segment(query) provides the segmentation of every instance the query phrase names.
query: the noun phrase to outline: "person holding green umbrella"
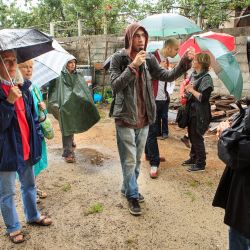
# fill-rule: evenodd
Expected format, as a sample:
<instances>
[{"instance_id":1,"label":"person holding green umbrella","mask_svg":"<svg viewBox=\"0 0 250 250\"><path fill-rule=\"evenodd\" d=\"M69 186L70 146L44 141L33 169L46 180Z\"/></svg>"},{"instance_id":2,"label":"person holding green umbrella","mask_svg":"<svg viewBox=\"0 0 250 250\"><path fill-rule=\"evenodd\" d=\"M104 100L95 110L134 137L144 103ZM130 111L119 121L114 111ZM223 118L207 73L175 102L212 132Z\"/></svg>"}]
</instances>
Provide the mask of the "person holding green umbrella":
<instances>
[{"instance_id":1,"label":"person holding green umbrella","mask_svg":"<svg viewBox=\"0 0 250 250\"><path fill-rule=\"evenodd\" d=\"M187 94L187 98L188 116L188 134L190 139L191 145L190 158L181 164L185 166L189 166L187 170L191 172L204 171L206 164L206 157L204 140L203 136L208 128L211 118L211 110L210 106L209 99L213 90L213 82L211 77L208 72L211 63L209 55L205 53L199 53L195 55L192 66L194 70L190 78L190 83L184 87Z\"/></svg>"}]
</instances>

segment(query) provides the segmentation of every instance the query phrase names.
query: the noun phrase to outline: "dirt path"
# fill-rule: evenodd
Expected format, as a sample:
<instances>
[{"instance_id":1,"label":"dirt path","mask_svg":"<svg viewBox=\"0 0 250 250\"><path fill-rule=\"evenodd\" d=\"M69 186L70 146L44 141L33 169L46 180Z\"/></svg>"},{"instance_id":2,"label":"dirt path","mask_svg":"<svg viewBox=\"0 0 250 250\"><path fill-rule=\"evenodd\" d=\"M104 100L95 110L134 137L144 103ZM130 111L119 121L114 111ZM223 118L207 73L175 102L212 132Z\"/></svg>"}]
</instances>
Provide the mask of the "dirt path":
<instances>
[{"instance_id":1,"label":"dirt path","mask_svg":"<svg viewBox=\"0 0 250 250\"><path fill-rule=\"evenodd\" d=\"M143 161L141 175L139 181L140 191L145 197L146 201L142 205L143 215L139 217L134 217L129 214L125 198L120 194L121 176L121 171L116 147L114 121L107 118L105 118L88 132L76 136L77 147L76 152L77 164L65 164L61 157L61 140L58 125L55 121L56 131L56 138L48 142L49 160L49 168L40 175L38 179L39 187L47 191L49 196L38 205L42 211L51 215L54 221L53 225L49 228L39 228L25 225L20 199L18 190L18 208L21 220L30 239L20 246L13 246L4 234L4 224L0 217L0 249L67 249L101 249L122 249L197 250L223 250L227 248L227 228L223 223L223 210L210 206L221 174L223 170L223 166L217 158L215 135L209 135L206 139L208 161L206 173L189 173L179 164L188 157L188 150L178 139L185 133L174 125L170 125L170 137L164 141L159 141L161 154L167 158L167 162L161 164L160 178L153 180L149 178L149 166L147 162Z\"/></svg>"}]
</instances>

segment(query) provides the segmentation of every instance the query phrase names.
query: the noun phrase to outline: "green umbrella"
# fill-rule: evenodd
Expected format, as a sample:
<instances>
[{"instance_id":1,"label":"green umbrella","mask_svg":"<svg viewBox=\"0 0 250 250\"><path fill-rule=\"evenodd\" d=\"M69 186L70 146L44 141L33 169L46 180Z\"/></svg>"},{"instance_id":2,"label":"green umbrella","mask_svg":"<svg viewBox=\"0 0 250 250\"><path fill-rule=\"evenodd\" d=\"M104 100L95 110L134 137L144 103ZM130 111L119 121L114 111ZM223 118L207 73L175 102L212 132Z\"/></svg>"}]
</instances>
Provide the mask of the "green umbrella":
<instances>
[{"instance_id":1,"label":"green umbrella","mask_svg":"<svg viewBox=\"0 0 250 250\"><path fill-rule=\"evenodd\" d=\"M235 96L236 99L240 99L241 97L243 86L243 80L239 65L232 53L220 42L216 40L208 38L202 38L197 36L195 39L196 42L202 51L207 52L210 54L212 61L212 66L215 72L219 78L224 84L231 94Z\"/></svg>"},{"instance_id":2,"label":"green umbrella","mask_svg":"<svg viewBox=\"0 0 250 250\"><path fill-rule=\"evenodd\" d=\"M187 34L191 34L197 32L202 31L199 26L197 26L194 22L187 18L181 15L177 14L165 13L161 13L163 14L157 14L151 15L140 21L139 22L147 31L149 35L149 36L162 37L177 35Z\"/></svg>"}]
</instances>

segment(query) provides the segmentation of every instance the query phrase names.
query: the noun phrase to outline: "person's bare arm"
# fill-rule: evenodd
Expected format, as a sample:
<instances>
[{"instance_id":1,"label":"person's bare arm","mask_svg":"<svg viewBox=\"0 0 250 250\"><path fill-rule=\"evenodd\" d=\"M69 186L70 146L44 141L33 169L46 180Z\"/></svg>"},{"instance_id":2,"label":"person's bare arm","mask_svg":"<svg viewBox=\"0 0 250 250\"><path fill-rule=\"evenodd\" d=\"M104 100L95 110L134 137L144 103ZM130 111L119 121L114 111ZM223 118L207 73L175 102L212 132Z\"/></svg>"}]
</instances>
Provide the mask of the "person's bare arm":
<instances>
[{"instance_id":1,"label":"person's bare arm","mask_svg":"<svg viewBox=\"0 0 250 250\"><path fill-rule=\"evenodd\" d=\"M216 134L218 140L221 134L225 129L230 127L230 123L227 119L227 121L224 121L219 124L217 128L217 133Z\"/></svg>"}]
</instances>

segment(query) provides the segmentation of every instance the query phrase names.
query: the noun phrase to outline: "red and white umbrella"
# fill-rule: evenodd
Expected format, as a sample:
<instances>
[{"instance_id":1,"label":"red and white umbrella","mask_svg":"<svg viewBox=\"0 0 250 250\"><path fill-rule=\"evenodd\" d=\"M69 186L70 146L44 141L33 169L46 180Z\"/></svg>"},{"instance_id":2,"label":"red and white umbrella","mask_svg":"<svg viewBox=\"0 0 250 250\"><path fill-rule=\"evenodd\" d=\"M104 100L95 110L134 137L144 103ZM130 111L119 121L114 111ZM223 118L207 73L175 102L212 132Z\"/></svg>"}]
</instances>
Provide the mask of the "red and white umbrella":
<instances>
[{"instance_id":1,"label":"red and white umbrella","mask_svg":"<svg viewBox=\"0 0 250 250\"><path fill-rule=\"evenodd\" d=\"M208 38L216 40L220 42L230 51L234 51L235 49L235 37L231 35L224 33L217 33L210 31L205 33L194 35L180 45L179 55L182 56L189 47L193 47L194 48L196 53L202 52L201 51L198 45L195 41L194 37L197 37Z\"/></svg>"}]
</instances>

